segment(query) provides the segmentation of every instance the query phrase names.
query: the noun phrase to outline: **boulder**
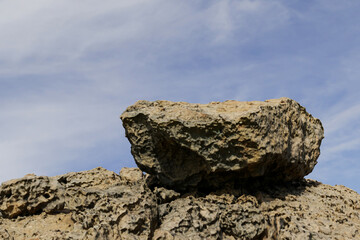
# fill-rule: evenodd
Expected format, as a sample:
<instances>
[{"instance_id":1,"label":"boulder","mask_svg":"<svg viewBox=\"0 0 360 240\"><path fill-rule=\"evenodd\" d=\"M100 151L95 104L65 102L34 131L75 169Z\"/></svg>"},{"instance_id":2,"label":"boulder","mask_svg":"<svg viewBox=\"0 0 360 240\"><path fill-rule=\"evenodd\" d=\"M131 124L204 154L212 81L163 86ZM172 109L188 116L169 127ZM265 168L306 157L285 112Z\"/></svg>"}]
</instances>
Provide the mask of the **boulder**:
<instances>
[{"instance_id":1,"label":"boulder","mask_svg":"<svg viewBox=\"0 0 360 240\"><path fill-rule=\"evenodd\" d=\"M127 108L121 116L127 137L131 144L131 151L139 168L157 178L161 185L175 189L183 190L201 186L221 187L225 182L234 181L244 182L250 179L265 179L271 181L288 181L301 179L312 171L317 162L320 152L320 145L325 133L320 120L315 118L295 101L288 98L281 98L264 101L241 102L237 101L213 102L206 104L194 104L183 102L157 101L153 102L145 101L139 101Z\"/></svg>"}]
</instances>

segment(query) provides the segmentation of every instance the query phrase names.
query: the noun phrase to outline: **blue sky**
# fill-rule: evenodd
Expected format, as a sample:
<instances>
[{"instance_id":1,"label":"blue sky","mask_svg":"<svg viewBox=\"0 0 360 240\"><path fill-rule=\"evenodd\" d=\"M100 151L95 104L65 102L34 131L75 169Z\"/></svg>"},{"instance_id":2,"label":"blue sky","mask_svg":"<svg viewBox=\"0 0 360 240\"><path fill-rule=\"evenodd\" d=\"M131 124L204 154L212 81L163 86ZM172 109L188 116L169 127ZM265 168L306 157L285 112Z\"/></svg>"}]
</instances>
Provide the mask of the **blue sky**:
<instances>
[{"instance_id":1,"label":"blue sky","mask_svg":"<svg viewBox=\"0 0 360 240\"><path fill-rule=\"evenodd\" d=\"M308 177L329 184L342 184L360 192L360 126L360 14L360 1L316 0L312 1L278 0L228 0L218 1L210 0L180 1L165 0L97 1L92 0L76 1L35 0L31 1L1 0L0 5L0 143L0 181L21 177L29 172L39 175L55 175L73 171L87 170L99 166L118 172L123 167L135 167L119 116L126 107L141 99L150 100L161 99L202 103L232 99L241 101L262 100L286 96L294 99L306 107L308 111L323 122L325 133L318 165Z\"/></svg>"}]
</instances>

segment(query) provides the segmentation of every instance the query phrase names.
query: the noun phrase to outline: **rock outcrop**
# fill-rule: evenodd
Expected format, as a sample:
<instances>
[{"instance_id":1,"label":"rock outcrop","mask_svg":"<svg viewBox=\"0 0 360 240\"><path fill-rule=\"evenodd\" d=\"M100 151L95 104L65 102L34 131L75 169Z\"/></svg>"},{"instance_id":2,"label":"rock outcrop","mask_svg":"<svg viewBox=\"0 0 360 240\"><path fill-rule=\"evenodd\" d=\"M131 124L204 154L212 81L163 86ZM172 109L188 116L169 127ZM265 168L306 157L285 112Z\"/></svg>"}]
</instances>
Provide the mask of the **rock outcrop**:
<instances>
[{"instance_id":1,"label":"rock outcrop","mask_svg":"<svg viewBox=\"0 0 360 240\"><path fill-rule=\"evenodd\" d=\"M313 117L301 106L293 100L286 98L263 101L247 102L230 101L222 102L214 102L207 104L193 104L182 102L158 101L153 102L141 101L127 108L121 116L127 137L131 144L131 151L140 169L158 178L160 184L172 188L182 190L200 186L222 186L226 181L261 177L269 181L287 181L300 179L311 172L316 164L320 151L320 146L324 133L321 121Z\"/></svg>"},{"instance_id":2,"label":"rock outcrop","mask_svg":"<svg viewBox=\"0 0 360 240\"><path fill-rule=\"evenodd\" d=\"M314 118L293 100L284 98L262 102L242 102L230 101L205 105L159 101L154 102L140 101L126 110L121 117L136 161L140 168L122 168L119 175L100 167L87 171L51 177L30 174L20 179L10 180L0 185L0 239L7 240L30 239L43 240L67 239L76 240L118 240L141 239L168 240L207 239L212 240L259 239L360 239L360 194L343 186L329 186L313 180L302 178L313 170L320 152L319 148L324 134L320 120Z\"/></svg>"},{"instance_id":3,"label":"rock outcrop","mask_svg":"<svg viewBox=\"0 0 360 240\"><path fill-rule=\"evenodd\" d=\"M52 177L45 177L30 175L3 183L0 188L0 239L5 240L31 239L44 240L64 239L83 240L96 239L100 240L141 239L173 240L178 239L336 239L360 239L360 195L344 186L330 186L311 180L302 180L283 184L263 186L259 188L225 188L212 192L193 192L181 193L161 187L149 186L149 175L143 175L139 169L122 169L120 175L102 168L97 168L92 170Z\"/></svg>"},{"instance_id":4,"label":"rock outcrop","mask_svg":"<svg viewBox=\"0 0 360 240\"><path fill-rule=\"evenodd\" d=\"M137 169L124 169L121 176L100 167L89 171L74 173L53 177L45 177L30 175L3 183L0 188L0 239L9 239L13 240L24 239L42 239L46 240L57 239L148 239L153 233L157 223L157 205L155 195L146 187L141 171Z\"/></svg>"}]
</instances>

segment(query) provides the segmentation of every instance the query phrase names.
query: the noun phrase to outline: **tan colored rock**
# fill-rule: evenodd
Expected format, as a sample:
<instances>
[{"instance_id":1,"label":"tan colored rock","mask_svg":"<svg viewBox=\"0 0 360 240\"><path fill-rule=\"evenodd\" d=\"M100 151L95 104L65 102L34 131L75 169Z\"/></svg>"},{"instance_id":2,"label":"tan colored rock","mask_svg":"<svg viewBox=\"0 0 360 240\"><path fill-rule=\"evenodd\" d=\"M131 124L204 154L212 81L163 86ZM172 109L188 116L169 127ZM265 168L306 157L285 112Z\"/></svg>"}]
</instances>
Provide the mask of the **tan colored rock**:
<instances>
[{"instance_id":1,"label":"tan colored rock","mask_svg":"<svg viewBox=\"0 0 360 240\"><path fill-rule=\"evenodd\" d=\"M120 173L119 173L122 180L129 182L137 182L143 179L143 174L141 170L137 168L129 168L125 167L121 169Z\"/></svg>"},{"instance_id":2,"label":"tan colored rock","mask_svg":"<svg viewBox=\"0 0 360 240\"><path fill-rule=\"evenodd\" d=\"M170 235L176 239L259 239L265 234L265 220L264 216L259 209L257 203L251 202L248 204L234 198L233 201L228 201L229 199L214 195L209 195L205 197L195 198L191 196L177 199L168 204L160 205L159 215L161 224L155 232L156 239L169 238L168 235Z\"/></svg>"},{"instance_id":3,"label":"tan colored rock","mask_svg":"<svg viewBox=\"0 0 360 240\"><path fill-rule=\"evenodd\" d=\"M0 210L3 217L12 218L19 216L29 215L41 212L45 212L50 213L58 208L62 204L56 196L57 192L63 190L56 180L48 177L38 177L34 175L26 175L24 178L8 181L2 184L0 196Z\"/></svg>"},{"instance_id":4,"label":"tan colored rock","mask_svg":"<svg viewBox=\"0 0 360 240\"><path fill-rule=\"evenodd\" d=\"M92 170L53 177L47 177L27 176L23 178L9 181L2 184L0 188L0 239L91 239L147 239L152 234L157 214L156 196L146 187L145 181L135 183L122 180L120 176L103 168L97 168Z\"/></svg>"},{"instance_id":5,"label":"tan colored rock","mask_svg":"<svg viewBox=\"0 0 360 240\"><path fill-rule=\"evenodd\" d=\"M127 137L131 144L131 151L140 169L158 178L162 185L181 190L202 185L209 186L221 187L223 183L232 179L243 179L251 177L261 177L274 181L287 181L300 179L311 172L316 164L320 151L320 146L324 132L320 120L314 118L301 106L293 100L285 98L264 101L240 102L236 101L214 102L207 104L193 104L182 102L158 101L153 102L141 101L127 108L121 116Z\"/></svg>"},{"instance_id":6,"label":"tan colored rock","mask_svg":"<svg viewBox=\"0 0 360 240\"><path fill-rule=\"evenodd\" d=\"M190 195L159 206L160 226L155 230L154 239L234 239L292 239L296 240L311 239L360 239L360 195L352 190L342 186L330 186L311 180L304 180L283 185L265 186L261 189L256 189L250 194L242 194L242 190L237 189L237 194L229 194L230 189L225 189L221 192L214 192L201 197Z\"/></svg>"},{"instance_id":7,"label":"tan colored rock","mask_svg":"<svg viewBox=\"0 0 360 240\"><path fill-rule=\"evenodd\" d=\"M159 240L192 239L331 239L360 239L360 195L354 191L343 186L330 186L311 180L301 180L284 184L266 185L256 188L223 188L213 192L187 192L182 195L172 190L161 187L149 188L145 178L130 182L113 172L100 168L53 177L45 177L29 176L4 183L0 186L0 239L8 240L27 239L71 239L75 240L90 239L155 239ZM11 210L20 205L24 207L18 207L15 214ZM45 194L51 196L46 199Z\"/></svg>"},{"instance_id":8,"label":"tan colored rock","mask_svg":"<svg viewBox=\"0 0 360 240\"><path fill-rule=\"evenodd\" d=\"M165 203L170 202L180 197L180 193L177 192L173 190L164 188L162 187L155 187L154 191L153 191L156 195L159 203Z\"/></svg>"},{"instance_id":9,"label":"tan colored rock","mask_svg":"<svg viewBox=\"0 0 360 240\"><path fill-rule=\"evenodd\" d=\"M268 190L263 190L264 200L261 204L261 210L265 216L267 224L267 234L265 239L292 239L296 240L309 239L360 239L360 195L356 192L343 186L331 186L311 180L307 180L306 182L285 186L278 188L271 188Z\"/></svg>"}]
</instances>

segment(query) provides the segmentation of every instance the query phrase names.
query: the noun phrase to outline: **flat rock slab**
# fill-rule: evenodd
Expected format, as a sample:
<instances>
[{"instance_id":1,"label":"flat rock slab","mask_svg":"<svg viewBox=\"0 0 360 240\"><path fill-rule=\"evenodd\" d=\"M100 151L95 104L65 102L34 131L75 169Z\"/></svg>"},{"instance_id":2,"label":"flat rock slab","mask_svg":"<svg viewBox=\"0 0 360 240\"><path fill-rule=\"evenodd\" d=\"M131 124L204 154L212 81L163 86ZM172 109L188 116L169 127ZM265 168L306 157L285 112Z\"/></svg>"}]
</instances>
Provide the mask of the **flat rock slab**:
<instances>
[{"instance_id":1,"label":"flat rock slab","mask_svg":"<svg viewBox=\"0 0 360 240\"><path fill-rule=\"evenodd\" d=\"M281 98L264 101L241 102L237 101L213 102L206 104L194 104L183 102L157 101L153 102L145 101L139 101L127 108L121 116L127 137L131 144L131 151L140 169L156 177L162 185L182 190L202 185L219 187L226 182L236 179L240 181L251 178L261 178L277 181L287 181L300 179L311 172L316 164L320 153L320 145L325 133L320 120L315 118L295 101L288 98Z\"/></svg>"}]
</instances>

